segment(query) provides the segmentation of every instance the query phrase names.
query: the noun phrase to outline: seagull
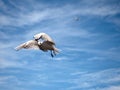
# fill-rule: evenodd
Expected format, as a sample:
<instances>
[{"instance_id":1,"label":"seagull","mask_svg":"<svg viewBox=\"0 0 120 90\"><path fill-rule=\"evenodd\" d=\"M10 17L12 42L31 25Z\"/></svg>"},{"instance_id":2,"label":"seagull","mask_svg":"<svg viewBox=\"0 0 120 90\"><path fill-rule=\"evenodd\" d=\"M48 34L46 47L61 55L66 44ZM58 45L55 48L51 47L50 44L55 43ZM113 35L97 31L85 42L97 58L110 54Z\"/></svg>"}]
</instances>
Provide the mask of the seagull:
<instances>
[{"instance_id":1,"label":"seagull","mask_svg":"<svg viewBox=\"0 0 120 90\"><path fill-rule=\"evenodd\" d=\"M49 49L51 52L51 56L54 57L58 52L59 54L59 50L54 46L53 45L52 43L47 41L41 42L40 42L37 40L30 40L26 42L22 44L21 44L14 49L18 51L22 49L30 49L43 50L41 51L47 52Z\"/></svg>"},{"instance_id":2,"label":"seagull","mask_svg":"<svg viewBox=\"0 0 120 90\"><path fill-rule=\"evenodd\" d=\"M43 51L46 51L46 49L49 49L51 51L51 55L53 58L53 54L56 55L56 53L59 53L59 51L55 46L55 42L53 40L48 34L44 33L40 33L33 36L33 37L37 42L39 39L43 40L42 45L41 43L41 48ZM43 49L44 49L44 50L43 50Z\"/></svg>"},{"instance_id":3,"label":"seagull","mask_svg":"<svg viewBox=\"0 0 120 90\"><path fill-rule=\"evenodd\" d=\"M75 21L79 21L79 17L75 17Z\"/></svg>"}]
</instances>

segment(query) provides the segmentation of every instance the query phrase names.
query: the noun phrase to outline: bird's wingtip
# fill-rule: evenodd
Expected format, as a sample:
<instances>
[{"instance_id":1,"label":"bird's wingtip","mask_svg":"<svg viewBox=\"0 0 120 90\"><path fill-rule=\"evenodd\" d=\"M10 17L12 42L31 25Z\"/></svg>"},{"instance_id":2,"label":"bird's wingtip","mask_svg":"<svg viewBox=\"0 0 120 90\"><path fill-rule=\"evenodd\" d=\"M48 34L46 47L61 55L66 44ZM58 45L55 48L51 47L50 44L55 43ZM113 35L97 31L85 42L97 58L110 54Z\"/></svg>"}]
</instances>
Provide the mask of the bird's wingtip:
<instances>
[{"instance_id":1,"label":"bird's wingtip","mask_svg":"<svg viewBox=\"0 0 120 90\"><path fill-rule=\"evenodd\" d=\"M14 49L14 50L18 51L19 50L16 46Z\"/></svg>"}]
</instances>

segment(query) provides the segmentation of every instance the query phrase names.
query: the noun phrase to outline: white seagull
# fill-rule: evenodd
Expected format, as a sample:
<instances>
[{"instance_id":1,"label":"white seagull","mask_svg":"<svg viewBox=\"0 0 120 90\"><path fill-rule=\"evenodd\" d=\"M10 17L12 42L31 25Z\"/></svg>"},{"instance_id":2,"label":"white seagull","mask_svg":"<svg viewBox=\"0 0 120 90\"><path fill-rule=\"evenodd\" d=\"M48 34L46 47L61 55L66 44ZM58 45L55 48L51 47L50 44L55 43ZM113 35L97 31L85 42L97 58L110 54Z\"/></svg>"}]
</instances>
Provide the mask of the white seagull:
<instances>
[{"instance_id":1,"label":"white seagull","mask_svg":"<svg viewBox=\"0 0 120 90\"><path fill-rule=\"evenodd\" d=\"M58 54L59 50L55 47L55 42L53 40L48 34L44 33L40 33L35 35L34 34L34 38L37 42L39 39L43 40L42 44L41 45L42 48L41 49L43 48L44 50L43 51L47 49L49 49L51 51L51 55L53 58L53 52L55 56L57 52Z\"/></svg>"},{"instance_id":2,"label":"white seagull","mask_svg":"<svg viewBox=\"0 0 120 90\"><path fill-rule=\"evenodd\" d=\"M51 56L54 57L54 55L55 55L60 52L59 51L55 46L55 44L51 38L46 34L44 34L48 36L47 37L41 36L44 41L43 42L37 41L41 38L37 38L37 40L35 37L35 40L30 40L22 44L21 44L15 48L17 51L21 49L36 49L44 51L44 52L51 51ZM39 35L40 35L40 34L39 33ZM38 37L38 36L37 35L37 37ZM44 39L45 38L47 39ZM48 41L49 40L51 41Z\"/></svg>"}]
</instances>

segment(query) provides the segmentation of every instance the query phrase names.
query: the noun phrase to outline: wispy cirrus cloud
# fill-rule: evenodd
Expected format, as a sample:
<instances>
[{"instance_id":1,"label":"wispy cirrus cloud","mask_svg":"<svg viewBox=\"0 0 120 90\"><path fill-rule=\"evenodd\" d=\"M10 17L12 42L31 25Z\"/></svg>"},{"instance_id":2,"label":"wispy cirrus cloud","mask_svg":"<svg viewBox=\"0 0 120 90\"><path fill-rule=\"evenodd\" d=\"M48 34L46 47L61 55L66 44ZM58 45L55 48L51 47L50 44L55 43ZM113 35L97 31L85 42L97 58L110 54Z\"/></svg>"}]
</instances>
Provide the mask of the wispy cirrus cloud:
<instances>
[{"instance_id":1,"label":"wispy cirrus cloud","mask_svg":"<svg viewBox=\"0 0 120 90\"><path fill-rule=\"evenodd\" d=\"M117 86L114 85L109 87L103 88L98 89L100 88L96 89L99 90L119 90L120 88L119 84L118 86L116 85Z\"/></svg>"},{"instance_id":2,"label":"wispy cirrus cloud","mask_svg":"<svg viewBox=\"0 0 120 90\"><path fill-rule=\"evenodd\" d=\"M116 88L116 89L120 87L116 85L115 87L114 84L115 83L116 83L120 81L120 77L119 72L120 74L120 70L119 68L117 69L108 69L101 71L91 73L85 72L87 73L77 73L76 75L76 71L74 75L74 73L71 74L77 77L73 79L72 78L71 82L67 81L70 83L71 83L75 84L66 90L82 89L95 90L99 90L99 88L102 90L102 89L101 85L102 86L105 86L105 89L103 89L104 90L108 89L107 90L111 89L110 90L114 88ZM93 87L95 88L96 86L96 89L93 89ZM110 86L113 84L113 87Z\"/></svg>"},{"instance_id":3,"label":"wispy cirrus cloud","mask_svg":"<svg viewBox=\"0 0 120 90\"><path fill-rule=\"evenodd\" d=\"M109 4L105 6L103 1L99 3L96 4L98 5L92 5L86 1L87 2L83 1L78 4L83 3L88 4L85 6L77 7L71 4L65 5L59 8L60 7L52 8L47 8L49 7L49 3L47 7L45 4L45 6L42 4L38 5L37 2L33 1L29 2L25 2L28 3L32 6L31 10L30 8L25 8L24 6L23 4L18 4L16 7L16 4L12 1L10 1L10 4L17 8L15 8L8 13L11 13L13 15L17 14L16 16L4 15L5 16L1 15L0 14L1 18L0 17L1 21L0 20L1 25L10 26L19 26L30 25L34 25L36 23L43 22L43 20L52 20L64 18L64 19L68 20L68 19L77 15L93 15L100 16L115 15L119 13L120 13L119 10L120 6L119 8L115 3L112 8ZM1 0L1 4L4 8L4 12L7 12L6 7L8 10L9 6L8 5L4 5L6 4L2 1ZM20 9L20 12L16 12L18 11L15 9ZM26 9L25 11L27 12L24 12L24 8L25 9ZM69 14L66 13L69 12Z\"/></svg>"}]
</instances>

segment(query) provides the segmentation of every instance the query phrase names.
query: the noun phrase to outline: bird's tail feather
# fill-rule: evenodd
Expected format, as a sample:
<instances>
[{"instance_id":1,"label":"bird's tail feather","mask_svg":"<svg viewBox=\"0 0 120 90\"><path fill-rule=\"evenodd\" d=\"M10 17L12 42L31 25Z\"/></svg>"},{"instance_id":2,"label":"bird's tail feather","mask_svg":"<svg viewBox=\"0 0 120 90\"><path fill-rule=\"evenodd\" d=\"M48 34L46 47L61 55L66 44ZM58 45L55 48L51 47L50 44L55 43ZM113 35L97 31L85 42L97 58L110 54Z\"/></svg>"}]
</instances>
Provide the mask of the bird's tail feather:
<instances>
[{"instance_id":1,"label":"bird's tail feather","mask_svg":"<svg viewBox=\"0 0 120 90\"><path fill-rule=\"evenodd\" d=\"M59 50L58 49L54 47L54 52L55 54L59 53Z\"/></svg>"}]
</instances>

